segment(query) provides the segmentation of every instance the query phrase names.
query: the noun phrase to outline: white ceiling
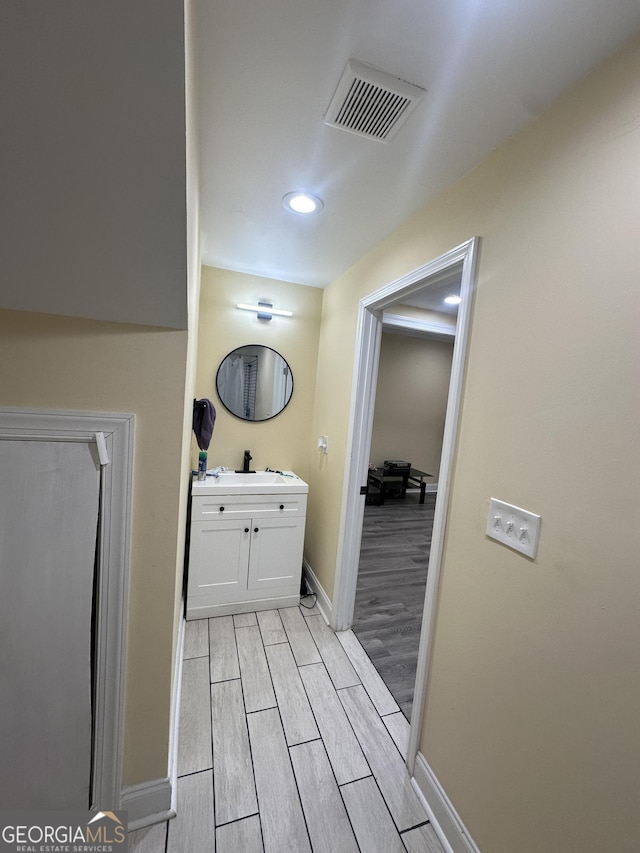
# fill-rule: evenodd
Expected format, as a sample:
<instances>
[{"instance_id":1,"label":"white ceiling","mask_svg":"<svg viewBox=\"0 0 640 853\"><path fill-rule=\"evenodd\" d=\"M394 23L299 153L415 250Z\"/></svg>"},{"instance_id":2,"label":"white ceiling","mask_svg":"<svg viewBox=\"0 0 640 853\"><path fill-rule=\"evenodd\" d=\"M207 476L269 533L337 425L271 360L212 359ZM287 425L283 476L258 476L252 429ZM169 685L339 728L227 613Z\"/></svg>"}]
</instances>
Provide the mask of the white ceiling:
<instances>
[{"instance_id":1,"label":"white ceiling","mask_svg":"<svg viewBox=\"0 0 640 853\"><path fill-rule=\"evenodd\" d=\"M443 301L449 296L460 296L462 270L460 266L429 280L428 284L408 297L402 299L402 304L426 310L436 311L444 314L457 315L458 311L457 305L449 305Z\"/></svg>"},{"instance_id":2,"label":"white ceiling","mask_svg":"<svg viewBox=\"0 0 640 853\"><path fill-rule=\"evenodd\" d=\"M561 93L640 29L639 0L264 0L195 0L198 111L201 131L201 213L204 264L323 288L331 281L531 119L543 112ZM323 124L323 117L348 59L358 59L428 90L402 130L386 145ZM280 206L284 193L304 189L322 197L325 209L307 219L287 212Z\"/></svg>"}]
</instances>

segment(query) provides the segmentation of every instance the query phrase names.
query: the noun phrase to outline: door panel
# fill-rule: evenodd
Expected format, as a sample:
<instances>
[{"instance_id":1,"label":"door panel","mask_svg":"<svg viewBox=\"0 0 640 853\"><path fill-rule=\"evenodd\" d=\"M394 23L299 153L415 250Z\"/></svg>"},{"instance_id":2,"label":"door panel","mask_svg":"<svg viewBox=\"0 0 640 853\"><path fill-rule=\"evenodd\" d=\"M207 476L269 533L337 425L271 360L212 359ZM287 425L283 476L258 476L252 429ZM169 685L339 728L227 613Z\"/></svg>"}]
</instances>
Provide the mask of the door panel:
<instances>
[{"instance_id":1,"label":"door panel","mask_svg":"<svg viewBox=\"0 0 640 853\"><path fill-rule=\"evenodd\" d=\"M91 777L92 729L91 685L92 669L92 605L99 504L100 472L88 443L0 440L0 667L1 698L0 709L0 798L3 808L89 808Z\"/></svg>"}]
</instances>

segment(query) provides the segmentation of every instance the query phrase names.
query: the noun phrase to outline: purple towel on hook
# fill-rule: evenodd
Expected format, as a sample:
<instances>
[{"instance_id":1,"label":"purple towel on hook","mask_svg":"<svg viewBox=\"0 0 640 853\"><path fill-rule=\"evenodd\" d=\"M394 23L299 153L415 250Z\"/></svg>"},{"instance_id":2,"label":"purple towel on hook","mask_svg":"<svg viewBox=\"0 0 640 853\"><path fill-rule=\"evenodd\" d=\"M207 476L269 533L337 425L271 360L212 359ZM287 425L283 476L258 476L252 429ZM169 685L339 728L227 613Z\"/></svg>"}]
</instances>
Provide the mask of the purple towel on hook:
<instances>
[{"instance_id":1,"label":"purple towel on hook","mask_svg":"<svg viewBox=\"0 0 640 853\"><path fill-rule=\"evenodd\" d=\"M212 403L209 399L204 398L200 400L194 400L193 409L193 428L200 450L208 450L214 427L216 415L216 410Z\"/></svg>"}]
</instances>

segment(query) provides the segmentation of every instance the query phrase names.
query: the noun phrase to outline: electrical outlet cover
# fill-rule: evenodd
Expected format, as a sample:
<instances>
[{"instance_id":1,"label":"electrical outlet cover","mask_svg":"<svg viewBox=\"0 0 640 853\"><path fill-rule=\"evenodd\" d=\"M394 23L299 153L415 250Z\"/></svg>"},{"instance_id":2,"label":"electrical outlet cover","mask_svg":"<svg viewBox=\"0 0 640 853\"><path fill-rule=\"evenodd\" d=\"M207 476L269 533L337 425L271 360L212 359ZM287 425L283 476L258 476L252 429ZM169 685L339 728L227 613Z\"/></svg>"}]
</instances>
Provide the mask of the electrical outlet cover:
<instances>
[{"instance_id":1,"label":"electrical outlet cover","mask_svg":"<svg viewBox=\"0 0 640 853\"><path fill-rule=\"evenodd\" d=\"M541 516L491 497L486 530L488 536L517 551L533 559L536 555L540 528Z\"/></svg>"}]
</instances>

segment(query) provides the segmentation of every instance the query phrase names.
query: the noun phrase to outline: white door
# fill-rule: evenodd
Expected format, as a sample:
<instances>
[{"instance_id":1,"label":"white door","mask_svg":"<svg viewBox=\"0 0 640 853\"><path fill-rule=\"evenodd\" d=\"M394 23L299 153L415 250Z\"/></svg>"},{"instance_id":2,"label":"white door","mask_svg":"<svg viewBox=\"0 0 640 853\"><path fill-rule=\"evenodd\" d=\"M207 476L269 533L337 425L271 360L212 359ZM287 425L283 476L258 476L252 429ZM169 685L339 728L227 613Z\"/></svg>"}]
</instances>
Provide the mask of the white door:
<instances>
[{"instance_id":1,"label":"white door","mask_svg":"<svg viewBox=\"0 0 640 853\"><path fill-rule=\"evenodd\" d=\"M5 809L36 808L41 809L88 808L90 797L92 741L92 611L99 505L100 471L95 459L95 449L88 442L0 440L0 756L0 802Z\"/></svg>"}]
</instances>

